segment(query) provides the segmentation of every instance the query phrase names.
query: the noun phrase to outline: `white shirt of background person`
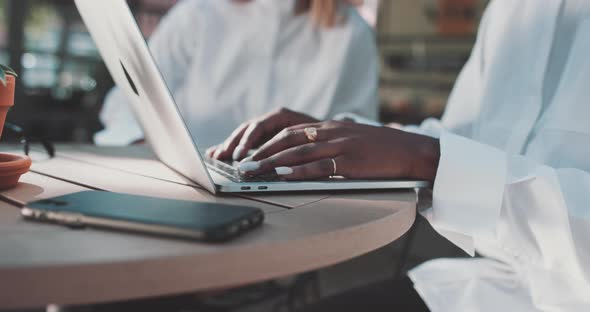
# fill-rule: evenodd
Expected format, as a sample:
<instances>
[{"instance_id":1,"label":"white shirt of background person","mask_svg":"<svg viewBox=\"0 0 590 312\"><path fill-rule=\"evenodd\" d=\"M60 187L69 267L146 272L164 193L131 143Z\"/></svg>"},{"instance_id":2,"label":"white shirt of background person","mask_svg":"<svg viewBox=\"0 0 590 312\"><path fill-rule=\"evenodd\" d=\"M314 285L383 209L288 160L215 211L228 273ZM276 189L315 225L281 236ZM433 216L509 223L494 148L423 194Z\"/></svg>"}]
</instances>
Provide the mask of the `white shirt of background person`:
<instances>
[{"instance_id":1,"label":"white shirt of background person","mask_svg":"<svg viewBox=\"0 0 590 312\"><path fill-rule=\"evenodd\" d=\"M308 14L296 16L294 12L295 0L257 0L243 4L232 0L185 0L178 3L163 19L149 41L151 51L188 127L201 149L221 142L241 123L276 108L285 107L323 119L345 112L353 112L369 118L377 116L378 58L374 32L353 7L343 7L344 22L328 29L317 26ZM100 116L105 129L95 135L94 142L100 145L126 145L144 137L123 93L116 86L108 94Z\"/></svg>"}]
</instances>

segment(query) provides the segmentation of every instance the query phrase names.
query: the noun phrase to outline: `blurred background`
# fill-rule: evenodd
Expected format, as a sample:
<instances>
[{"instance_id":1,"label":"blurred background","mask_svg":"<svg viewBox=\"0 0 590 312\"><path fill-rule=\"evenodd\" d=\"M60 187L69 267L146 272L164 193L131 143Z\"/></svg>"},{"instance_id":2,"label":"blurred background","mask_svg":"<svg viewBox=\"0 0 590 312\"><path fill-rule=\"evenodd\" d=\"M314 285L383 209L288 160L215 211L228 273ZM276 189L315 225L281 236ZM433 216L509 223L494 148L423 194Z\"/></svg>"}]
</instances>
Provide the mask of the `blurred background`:
<instances>
[{"instance_id":1,"label":"blurred background","mask_svg":"<svg viewBox=\"0 0 590 312\"><path fill-rule=\"evenodd\" d=\"M102 128L98 118L105 94L114 85L100 57L75 8L73 1L65 0L0 0L0 63L8 64L20 74L16 92L16 104L9 115L8 120L23 127L31 136L42 136L56 142L92 142L92 135ZM456 76L468 57L475 39L475 32L487 0L367 0L365 7L359 9L368 22L375 26L381 58L380 96L381 122L417 123L428 117L441 115ZM128 0L145 37L149 37L163 15L175 4L178 0Z\"/></svg>"}]
</instances>

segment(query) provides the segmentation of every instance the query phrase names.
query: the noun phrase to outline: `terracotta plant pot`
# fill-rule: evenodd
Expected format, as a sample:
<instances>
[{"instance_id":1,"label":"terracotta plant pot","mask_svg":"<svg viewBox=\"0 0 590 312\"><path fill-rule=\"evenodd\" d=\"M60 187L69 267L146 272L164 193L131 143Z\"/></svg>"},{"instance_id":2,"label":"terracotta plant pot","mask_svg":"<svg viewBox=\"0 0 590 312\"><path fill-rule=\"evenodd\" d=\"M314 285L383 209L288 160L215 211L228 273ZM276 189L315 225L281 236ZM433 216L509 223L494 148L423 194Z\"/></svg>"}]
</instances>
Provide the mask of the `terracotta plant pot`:
<instances>
[{"instance_id":1,"label":"terracotta plant pot","mask_svg":"<svg viewBox=\"0 0 590 312\"><path fill-rule=\"evenodd\" d=\"M28 156L24 156L0 153L0 189L4 189L11 188L17 185L20 176L28 171L31 165L31 160ZM1 137L8 110L14 105L15 81L16 77L11 75L6 75L6 85L0 84L0 137Z\"/></svg>"},{"instance_id":2,"label":"terracotta plant pot","mask_svg":"<svg viewBox=\"0 0 590 312\"><path fill-rule=\"evenodd\" d=\"M29 169L32 163L31 159L27 156L16 155L10 154L0 153L0 190L2 190L14 187L17 185L21 175L29 171Z\"/></svg>"}]
</instances>

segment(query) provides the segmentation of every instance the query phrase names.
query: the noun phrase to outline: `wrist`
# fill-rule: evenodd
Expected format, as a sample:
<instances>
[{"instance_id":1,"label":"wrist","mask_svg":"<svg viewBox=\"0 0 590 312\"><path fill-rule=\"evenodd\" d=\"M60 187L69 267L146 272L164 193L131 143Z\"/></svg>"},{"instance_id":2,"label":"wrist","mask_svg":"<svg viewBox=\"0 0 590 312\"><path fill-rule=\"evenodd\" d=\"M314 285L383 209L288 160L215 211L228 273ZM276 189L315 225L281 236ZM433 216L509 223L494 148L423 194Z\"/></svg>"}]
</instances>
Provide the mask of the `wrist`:
<instances>
[{"instance_id":1,"label":"wrist","mask_svg":"<svg viewBox=\"0 0 590 312\"><path fill-rule=\"evenodd\" d=\"M413 178L417 178L434 182L438 168L440 157L440 144L439 140L429 137L424 137L425 141L421 144L419 146L416 159L418 160L415 167Z\"/></svg>"}]
</instances>

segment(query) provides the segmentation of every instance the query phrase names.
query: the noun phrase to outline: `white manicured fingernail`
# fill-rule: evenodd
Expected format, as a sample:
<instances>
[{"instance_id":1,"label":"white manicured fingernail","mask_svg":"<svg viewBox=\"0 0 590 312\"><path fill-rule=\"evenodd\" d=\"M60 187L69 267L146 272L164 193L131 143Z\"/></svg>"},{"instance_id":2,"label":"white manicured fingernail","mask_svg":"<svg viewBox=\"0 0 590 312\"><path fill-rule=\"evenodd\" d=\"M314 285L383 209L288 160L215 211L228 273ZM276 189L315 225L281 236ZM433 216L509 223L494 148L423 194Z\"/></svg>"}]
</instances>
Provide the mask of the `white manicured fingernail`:
<instances>
[{"instance_id":1,"label":"white manicured fingernail","mask_svg":"<svg viewBox=\"0 0 590 312\"><path fill-rule=\"evenodd\" d=\"M232 155L233 160L239 160L240 157L244 149L245 148L241 145L236 147Z\"/></svg>"},{"instance_id":2,"label":"white manicured fingernail","mask_svg":"<svg viewBox=\"0 0 590 312\"><path fill-rule=\"evenodd\" d=\"M279 167L275 168L275 170L278 175L289 175L293 173L293 169L289 167Z\"/></svg>"},{"instance_id":3,"label":"white manicured fingernail","mask_svg":"<svg viewBox=\"0 0 590 312\"><path fill-rule=\"evenodd\" d=\"M249 172L254 171L260 168L260 163L256 161L251 161L247 162L244 162L239 165L239 170L243 172Z\"/></svg>"},{"instance_id":4,"label":"white manicured fingernail","mask_svg":"<svg viewBox=\"0 0 590 312\"><path fill-rule=\"evenodd\" d=\"M249 156L245 158L241 161L239 162L241 163L245 163L254 161L252 160L254 159L250 156Z\"/></svg>"}]
</instances>

